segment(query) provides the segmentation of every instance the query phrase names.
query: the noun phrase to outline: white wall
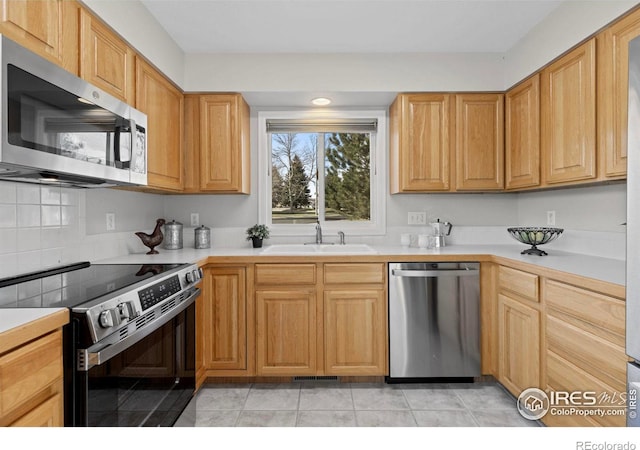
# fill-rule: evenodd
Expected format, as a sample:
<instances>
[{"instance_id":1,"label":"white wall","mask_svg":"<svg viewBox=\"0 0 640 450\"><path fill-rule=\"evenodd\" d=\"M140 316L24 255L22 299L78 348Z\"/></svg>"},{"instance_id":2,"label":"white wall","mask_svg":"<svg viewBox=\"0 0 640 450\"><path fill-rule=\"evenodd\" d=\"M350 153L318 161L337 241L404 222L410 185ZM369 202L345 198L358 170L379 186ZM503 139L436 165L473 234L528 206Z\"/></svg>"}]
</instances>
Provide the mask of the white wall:
<instances>
[{"instance_id":1,"label":"white wall","mask_svg":"<svg viewBox=\"0 0 640 450\"><path fill-rule=\"evenodd\" d=\"M471 54L409 54L282 54L218 54L212 55L190 54L185 57L185 90L190 91L259 91L263 92L284 91L318 91L355 92L365 91L379 92L475 90L502 90L503 59L501 54L493 53Z\"/></svg>"},{"instance_id":2,"label":"white wall","mask_svg":"<svg viewBox=\"0 0 640 450\"><path fill-rule=\"evenodd\" d=\"M630 1L608 0L610 1L565 1L544 20L535 27L522 39L504 55L505 62L504 69L504 88L507 89L536 71L557 57L633 7L639 3L635 1Z\"/></svg>"},{"instance_id":3,"label":"white wall","mask_svg":"<svg viewBox=\"0 0 640 450\"><path fill-rule=\"evenodd\" d=\"M532 226L546 226L546 211L556 211L556 226L568 229L624 233L626 228L622 224L626 222L626 183L619 183L610 185L591 187L579 187L518 194L517 209L518 224Z\"/></svg>"}]
</instances>

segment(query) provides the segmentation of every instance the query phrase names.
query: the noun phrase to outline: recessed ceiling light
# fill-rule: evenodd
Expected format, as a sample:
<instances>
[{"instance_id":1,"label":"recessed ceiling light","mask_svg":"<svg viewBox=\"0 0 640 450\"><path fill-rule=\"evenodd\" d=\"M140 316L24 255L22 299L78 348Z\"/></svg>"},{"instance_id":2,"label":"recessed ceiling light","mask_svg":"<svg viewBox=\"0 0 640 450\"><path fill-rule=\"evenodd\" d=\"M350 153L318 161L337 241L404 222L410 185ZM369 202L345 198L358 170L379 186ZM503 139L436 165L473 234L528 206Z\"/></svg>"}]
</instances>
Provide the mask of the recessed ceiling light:
<instances>
[{"instance_id":1,"label":"recessed ceiling light","mask_svg":"<svg viewBox=\"0 0 640 450\"><path fill-rule=\"evenodd\" d=\"M328 105L332 102L331 99L323 97L319 97L311 100L312 104L316 105L317 106L324 106Z\"/></svg>"}]
</instances>

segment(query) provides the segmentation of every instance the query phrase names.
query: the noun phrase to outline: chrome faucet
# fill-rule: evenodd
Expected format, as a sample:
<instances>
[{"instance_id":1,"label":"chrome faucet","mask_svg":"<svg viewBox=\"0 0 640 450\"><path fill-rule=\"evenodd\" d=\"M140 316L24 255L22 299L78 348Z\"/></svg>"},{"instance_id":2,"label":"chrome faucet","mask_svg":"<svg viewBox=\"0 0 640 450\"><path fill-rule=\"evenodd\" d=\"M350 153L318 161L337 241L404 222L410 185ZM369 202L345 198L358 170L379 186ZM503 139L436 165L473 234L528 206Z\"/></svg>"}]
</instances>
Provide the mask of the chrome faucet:
<instances>
[{"instance_id":1,"label":"chrome faucet","mask_svg":"<svg viewBox=\"0 0 640 450\"><path fill-rule=\"evenodd\" d=\"M339 244L341 245L345 245L345 236L344 232L340 231L338 232L339 240Z\"/></svg>"},{"instance_id":2,"label":"chrome faucet","mask_svg":"<svg viewBox=\"0 0 640 450\"><path fill-rule=\"evenodd\" d=\"M316 238L315 240L316 244L322 244L322 229L319 220L317 220L316 229Z\"/></svg>"}]
</instances>

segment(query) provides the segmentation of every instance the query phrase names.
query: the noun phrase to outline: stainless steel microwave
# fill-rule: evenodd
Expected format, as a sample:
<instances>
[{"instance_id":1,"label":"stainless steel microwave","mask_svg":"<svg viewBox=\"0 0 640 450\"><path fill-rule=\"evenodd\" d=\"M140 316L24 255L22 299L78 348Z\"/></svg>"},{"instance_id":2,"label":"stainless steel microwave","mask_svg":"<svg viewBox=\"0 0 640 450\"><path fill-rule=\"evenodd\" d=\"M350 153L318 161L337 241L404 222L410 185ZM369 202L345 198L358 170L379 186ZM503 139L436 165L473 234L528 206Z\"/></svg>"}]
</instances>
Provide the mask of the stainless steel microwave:
<instances>
[{"instance_id":1,"label":"stainless steel microwave","mask_svg":"<svg viewBox=\"0 0 640 450\"><path fill-rule=\"evenodd\" d=\"M0 125L0 179L5 180L60 185L74 187L100 187L118 185L147 185L147 118L145 114L17 44L4 36L0 36L0 58L2 62L0 85L2 95Z\"/></svg>"}]
</instances>

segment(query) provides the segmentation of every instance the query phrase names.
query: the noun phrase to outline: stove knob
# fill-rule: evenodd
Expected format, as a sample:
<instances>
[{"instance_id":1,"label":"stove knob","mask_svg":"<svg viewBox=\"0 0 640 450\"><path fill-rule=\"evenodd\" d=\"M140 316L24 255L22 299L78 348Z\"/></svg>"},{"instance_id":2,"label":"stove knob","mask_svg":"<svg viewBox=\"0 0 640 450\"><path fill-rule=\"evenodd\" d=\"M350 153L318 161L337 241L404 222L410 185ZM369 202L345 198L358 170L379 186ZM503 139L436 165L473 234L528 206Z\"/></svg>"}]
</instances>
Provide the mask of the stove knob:
<instances>
[{"instance_id":1,"label":"stove knob","mask_svg":"<svg viewBox=\"0 0 640 450\"><path fill-rule=\"evenodd\" d=\"M120 303L117 307L118 312L120 320L127 319L131 319L134 315L133 306L132 308L131 302L122 302L124 303Z\"/></svg>"},{"instance_id":2,"label":"stove knob","mask_svg":"<svg viewBox=\"0 0 640 450\"><path fill-rule=\"evenodd\" d=\"M185 276L186 282L190 284L191 283L193 282L192 275L192 273L191 272L187 272Z\"/></svg>"},{"instance_id":3,"label":"stove knob","mask_svg":"<svg viewBox=\"0 0 640 450\"><path fill-rule=\"evenodd\" d=\"M197 270L194 270L192 271L193 277L194 282L198 281L200 278Z\"/></svg>"},{"instance_id":4,"label":"stove knob","mask_svg":"<svg viewBox=\"0 0 640 450\"><path fill-rule=\"evenodd\" d=\"M198 268L198 270L199 278L202 279L204 275L203 270L202 268Z\"/></svg>"},{"instance_id":5,"label":"stove knob","mask_svg":"<svg viewBox=\"0 0 640 450\"><path fill-rule=\"evenodd\" d=\"M99 325L103 328L109 328L113 326L114 325L113 318L113 317L110 310L105 310L107 311L102 311L99 316L99 321L98 319Z\"/></svg>"}]
</instances>

